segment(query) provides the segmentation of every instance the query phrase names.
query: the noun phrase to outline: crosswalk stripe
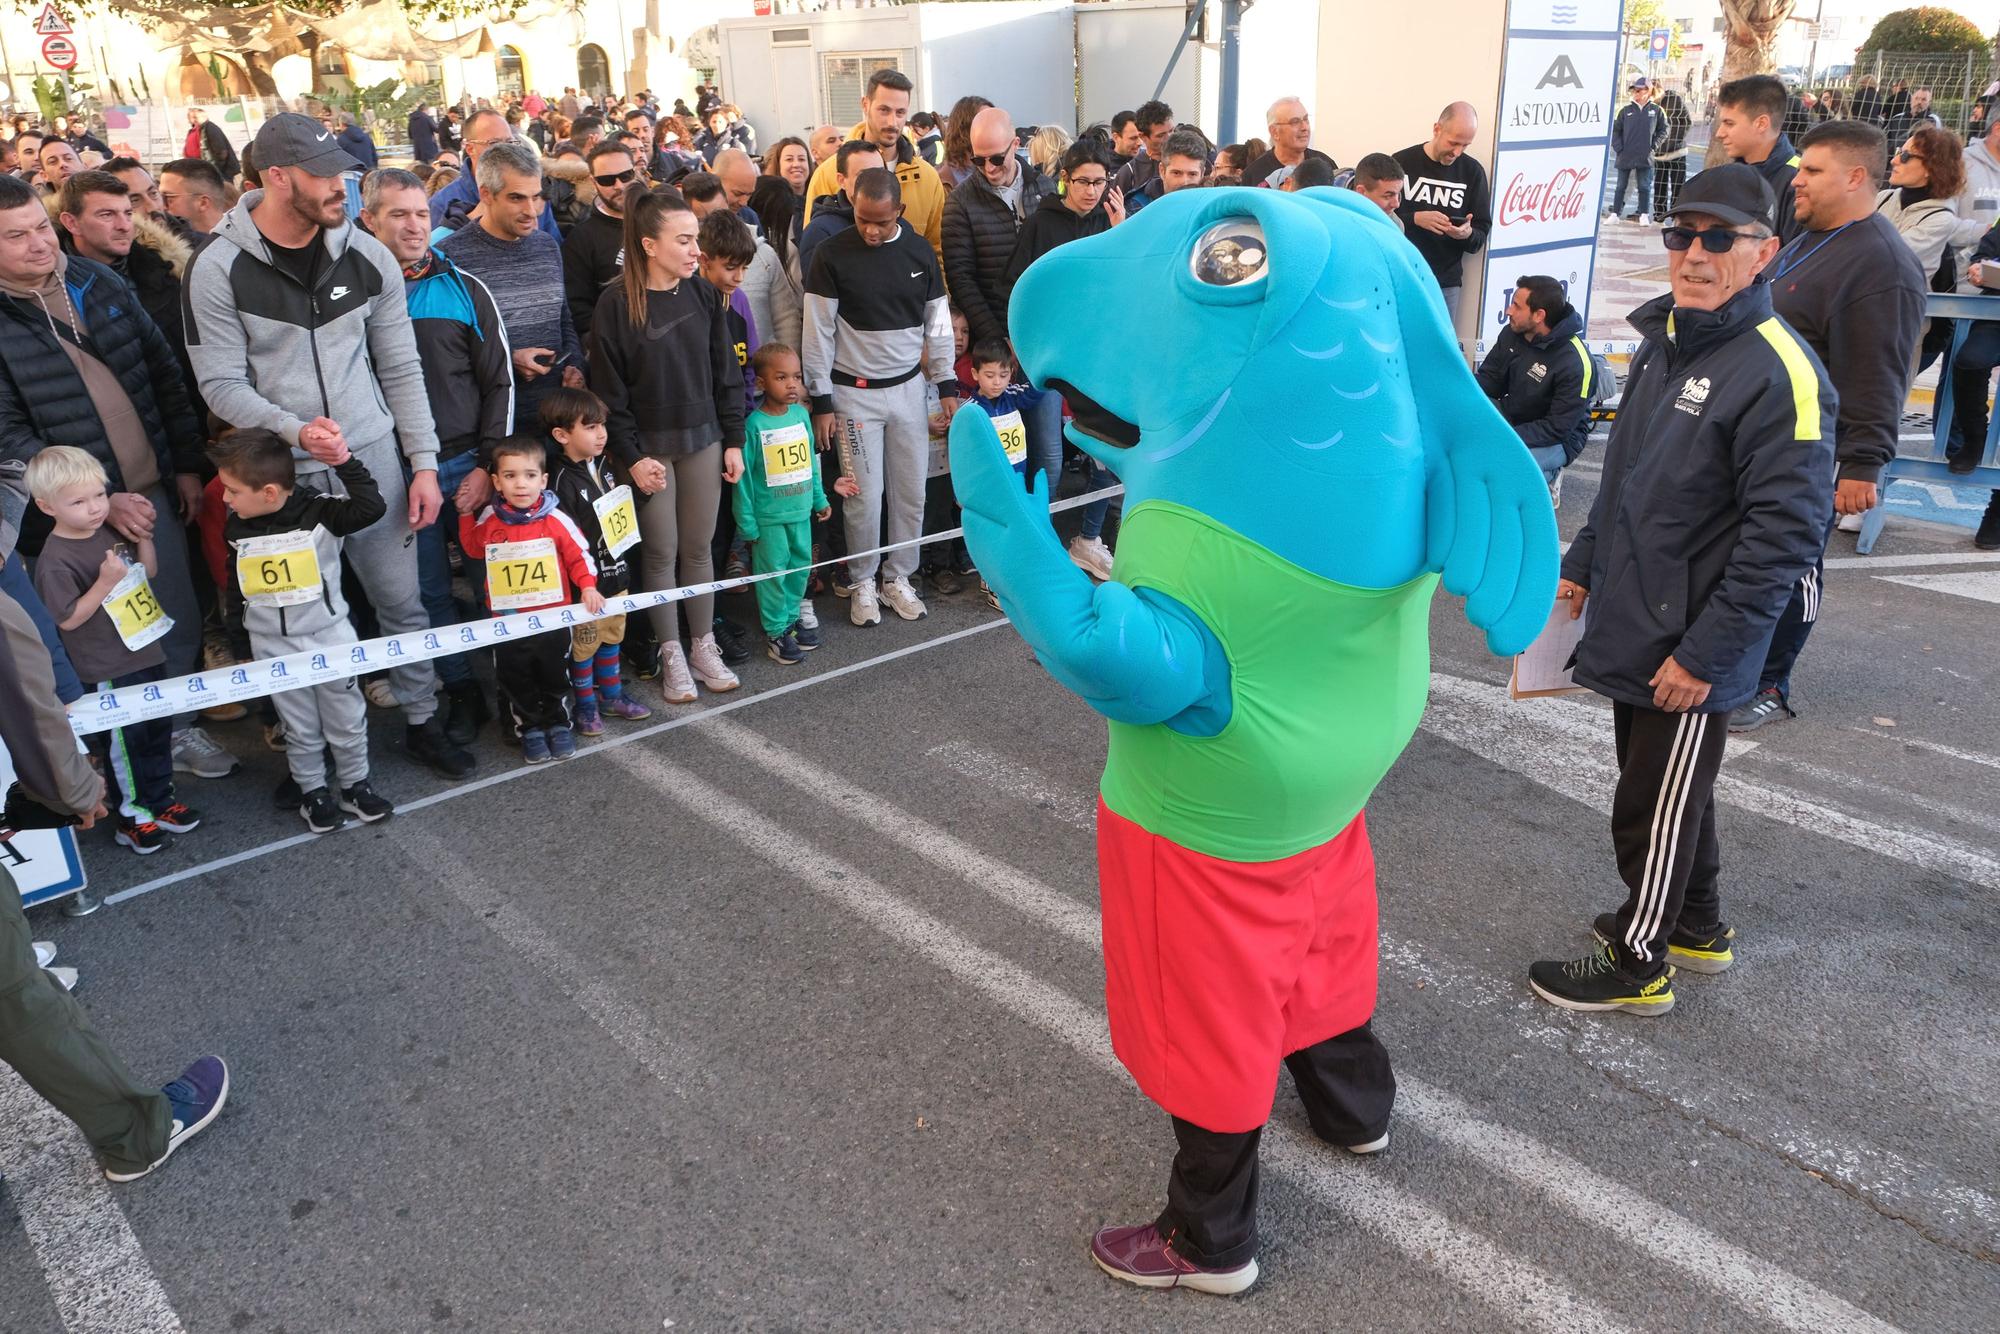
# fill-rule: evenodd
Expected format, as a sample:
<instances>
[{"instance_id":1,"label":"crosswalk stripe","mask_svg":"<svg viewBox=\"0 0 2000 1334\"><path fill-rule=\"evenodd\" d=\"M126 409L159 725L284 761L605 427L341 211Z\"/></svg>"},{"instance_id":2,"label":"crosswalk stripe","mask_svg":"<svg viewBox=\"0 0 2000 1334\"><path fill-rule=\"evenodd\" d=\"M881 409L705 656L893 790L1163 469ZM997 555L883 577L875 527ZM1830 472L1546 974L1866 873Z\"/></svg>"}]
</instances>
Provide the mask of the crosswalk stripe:
<instances>
[{"instance_id":1,"label":"crosswalk stripe","mask_svg":"<svg viewBox=\"0 0 2000 1334\"><path fill-rule=\"evenodd\" d=\"M1452 1143L1587 1222L1616 1235L1779 1324L1794 1331L1887 1331L1895 1328L1805 1280L1734 1245L1553 1148L1482 1119L1450 1094L1408 1074L1398 1073L1408 1118L1424 1131ZM863 820L883 836L1031 917L1047 921L1076 942L1095 948L1100 940L1095 915L1074 911L1082 905L887 801L855 789L851 777L840 776L772 743L743 725L718 719L703 735L739 758L810 793L846 789L842 813ZM701 791L676 785L690 779L668 777L664 760L636 753L619 759L666 791ZM1069 905L1051 917L1046 910L1052 899ZM727 822L733 829L748 813Z\"/></svg>"}]
</instances>

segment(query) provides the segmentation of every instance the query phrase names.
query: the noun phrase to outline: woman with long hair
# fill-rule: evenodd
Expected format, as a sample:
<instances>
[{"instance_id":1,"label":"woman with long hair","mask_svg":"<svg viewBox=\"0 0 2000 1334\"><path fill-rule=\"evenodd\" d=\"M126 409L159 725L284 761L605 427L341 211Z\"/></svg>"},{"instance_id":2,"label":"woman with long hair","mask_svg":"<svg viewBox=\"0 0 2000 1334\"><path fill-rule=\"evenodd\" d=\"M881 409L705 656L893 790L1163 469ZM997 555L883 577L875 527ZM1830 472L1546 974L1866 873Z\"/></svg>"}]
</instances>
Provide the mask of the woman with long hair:
<instances>
[{"instance_id":1,"label":"woman with long hair","mask_svg":"<svg viewBox=\"0 0 2000 1334\"><path fill-rule=\"evenodd\" d=\"M633 182L624 201L624 269L620 280L607 288L592 318L590 386L607 403L608 452L642 497L638 518L643 545L643 589L658 590L713 580L712 545L725 481L734 483L744 471L740 446L746 417L743 381L720 292L699 276L698 221L679 192ZM677 602L651 609L662 652L661 687L667 703L693 703L696 679L714 693L735 690L741 682L723 662L714 634L713 593L686 599L689 649L683 656Z\"/></svg>"},{"instance_id":2,"label":"woman with long hair","mask_svg":"<svg viewBox=\"0 0 2000 1334\"><path fill-rule=\"evenodd\" d=\"M795 194L802 199L814 165L805 141L797 136L786 136L775 142L764 156L763 173L766 177L783 179Z\"/></svg>"},{"instance_id":3,"label":"woman with long hair","mask_svg":"<svg viewBox=\"0 0 2000 1334\"><path fill-rule=\"evenodd\" d=\"M789 183L779 176L760 176L748 204L759 220L758 254L746 271L741 288L751 308L752 318L762 342L781 342L797 350L801 345L803 313L803 280L799 268L795 230L801 209Z\"/></svg>"},{"instance_id":4,"label":"woman with long hair","mask_svg":"<svg viewBox=\"0 0 2000 1334\"><path fill-rule=\"evenodd\" d=\"M1059 126L1047 125L1039 128L1030 136L1026 148L1031 164L1046 175L1052 178L1057 174L1062 156L1072 142L1071 136Z\"/></svg>"},{"instance_id":5,"label":"woman with long hair","mask_svg":"<svg viewBox=\"0 0 2000 1334\"><path fill-rule=\"evenodd\" d=\"M936 169L947 194L972 173L970 132L972 121L979 111L993 105L989 99L976 95L967 95L957 100L948 115L943 132L943 164Z\"/></svg>"}]
</instances>

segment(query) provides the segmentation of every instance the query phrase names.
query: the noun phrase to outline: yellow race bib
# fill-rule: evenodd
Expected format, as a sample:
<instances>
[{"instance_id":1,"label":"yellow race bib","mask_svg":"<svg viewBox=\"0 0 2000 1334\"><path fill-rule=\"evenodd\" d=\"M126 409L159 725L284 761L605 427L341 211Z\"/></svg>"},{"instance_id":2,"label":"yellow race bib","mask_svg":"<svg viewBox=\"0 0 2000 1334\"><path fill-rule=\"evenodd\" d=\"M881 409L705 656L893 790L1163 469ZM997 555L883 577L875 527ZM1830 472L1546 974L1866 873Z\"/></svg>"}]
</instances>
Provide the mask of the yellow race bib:
<instances>
[{"instance_id":1,"label":"yellow race bib","mask_svg":"<svg viewBox=\"0 0 2000 1334\"><path fill-rule=\"evenodd\" d=\"M254 606L285 607L308 603L322 596L322 578L311 531L295 530L291 532L248 538L236 544L238 580L247 603Z\"/></svg>"},{"instance_id":2,"label":"yellow race bib","mask_svg":"<svg viewBox=\"0 0 2000 1334\"><path fill-rule=\"evenodd\" d=\"M761 437L766 485L771 488L809 483L812 475L812 446L809 429L804 423L792 423L785 426L763 432Z\"/></svg>"},{"instance_id":3,"label":"yellow race bib","mask_svg":"<svg viewBox=\"0 0 2000 1334\"><path fill-rule=\"evenodd\" d=\"M174 623L167 615L150 586L144 565L132 563L123 578L112 588L103 605L127 648L135 651L144 648L168 633Z\"/></svg>"},{"instance_id":4,"label":"yellow race bib","mask_svg":"<svg viewBox=\"0 0 2000 1334\"><path fill-rule=\"evenodd\" d=\"M1027 435L1021 414L1017 411L1009 411L993 418L992 423L1001 440L1009 465L1018 465L1025 461L1027 454Z\"/></svg>"},{"instance_id":5,"label":"yellow race bib","mask_svg":"<svg viewBox=\"0 0 2000 1334\"><path fill-rule=\"evenodd\" d=\"M627 485L621 484L595 499L592 504L599 522L606 550L614 558L620 557L640 540L636 522L636 508L632 489Z\"/></svg>"},{"instance_id":6,"label":"yellow race bib","mask_svg":"<svg viewBox=\"0 0 2000 1334\"><path fill-rule=\"evenodd\" d=\"M542 607L560 601L561 582L555 542L547 537L521 541L492 543L486 549L486 565L490 606L496 611Z\"/></svg>"}]
</instances>

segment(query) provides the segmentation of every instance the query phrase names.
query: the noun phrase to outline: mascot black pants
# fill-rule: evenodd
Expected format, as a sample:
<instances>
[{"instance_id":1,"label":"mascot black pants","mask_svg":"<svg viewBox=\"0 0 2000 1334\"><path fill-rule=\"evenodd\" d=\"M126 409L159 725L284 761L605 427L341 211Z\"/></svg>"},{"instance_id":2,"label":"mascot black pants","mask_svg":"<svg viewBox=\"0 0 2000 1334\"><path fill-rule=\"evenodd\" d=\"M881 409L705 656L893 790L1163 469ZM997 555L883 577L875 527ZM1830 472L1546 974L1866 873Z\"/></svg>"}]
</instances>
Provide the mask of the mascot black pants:
<instances>
[{"instance_id":1,"label":"mascot black pants","mask_svg":"<svg viewBox=\"0 0 2000 1334\"><path fill-rule=\"evenodd\" d=\"M1173 1124L1179 1147L1170 1176L1167 1206L1155 1225L1183 1257L1205 1267L1234 1268L1255 1255L1261 1128L1243 1133L1213 1132L1175 1116ZM1371 1142L1386 1133L1396 1086L1388 1054L1366 1022L1358 1027L1285 1057L1316 1136L1344 1148Z\"/></svg>"},{"instance_id":2,"label":"mascot black pants","mask_svg":"<svg viewBox=\"0 0 2000 1334\"><path fill-rule=\"evenodd\" d=\"M1711 793L1728 738L1726 713L1671 713L1614 701L1614 735L1620 774L1612 805L1612 834L1620 874L1629 889L1626 901L1618 912L1614 947L1620 967L1637 978L1651 980L1666 966L1668 937L1683 923L1692 935L1704 935L1721 923L1717 881L1720 859Z\"/></svg>"}]
</instances>

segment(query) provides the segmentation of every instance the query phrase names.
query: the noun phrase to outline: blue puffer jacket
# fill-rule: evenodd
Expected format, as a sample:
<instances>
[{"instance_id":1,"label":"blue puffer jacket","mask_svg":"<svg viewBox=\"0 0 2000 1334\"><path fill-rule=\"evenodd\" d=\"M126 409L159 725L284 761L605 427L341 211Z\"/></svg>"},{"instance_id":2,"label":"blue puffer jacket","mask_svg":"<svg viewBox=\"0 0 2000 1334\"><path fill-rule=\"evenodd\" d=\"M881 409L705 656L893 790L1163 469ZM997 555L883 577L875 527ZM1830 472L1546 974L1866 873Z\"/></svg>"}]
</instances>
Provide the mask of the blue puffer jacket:
<instances>
[{"instance_id":1,"label":"blue puffer jacket","mask_svg":"<svg viewBox=\"0 0 2000 1334\"><path fill-rule=\"evenodd\" d=\"M1824 371L1811 349L1772 310L1768 285L1758 281L1712 312L1674 309L1671 293L1638 309L1631 322L1646 337L1631 366L1590 518L1562 560L1562 576L1587 588L1587 627L1576 655L1575 680L1614 700L1653 708L1651 679L1669 655L1713 689L1697 712L1728 712L1753 697L1774 629L1799 579L1812 567L1825 542L1834 488L1833 428L1838 402Z\"/></svg>"}]
</instances>

